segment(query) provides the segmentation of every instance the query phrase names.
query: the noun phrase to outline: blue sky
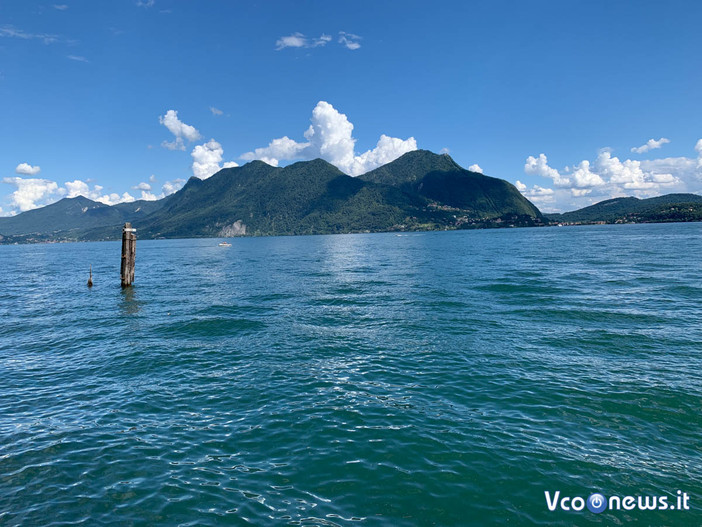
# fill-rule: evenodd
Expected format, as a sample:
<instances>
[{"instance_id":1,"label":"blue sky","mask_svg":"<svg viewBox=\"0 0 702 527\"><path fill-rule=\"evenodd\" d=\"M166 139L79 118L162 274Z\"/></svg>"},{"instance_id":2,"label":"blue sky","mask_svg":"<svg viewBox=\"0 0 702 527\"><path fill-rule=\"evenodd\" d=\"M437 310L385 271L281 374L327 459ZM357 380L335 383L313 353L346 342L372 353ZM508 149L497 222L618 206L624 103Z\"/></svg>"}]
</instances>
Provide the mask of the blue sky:
<instances>
[{"instance_id":1,"label":"blue sky","mask_svg":"<svg viewBox=\"0 0 702 527\"><path fill-rule=\"evenodd\" d=\"M649 196L679 191L702 192L702 33L699 29L702 1L588 1L382 2L260 2L148 0L42 2L7 0L0 3L0 215L12 214L80 193L107 202L167 194L194 174L204 178L223 165L260 158L279 165L320 155L354 176L413 148L446 151L460 164L512 182L544 211L569 210L618 195Z\"/></svg>"}]
</instances>

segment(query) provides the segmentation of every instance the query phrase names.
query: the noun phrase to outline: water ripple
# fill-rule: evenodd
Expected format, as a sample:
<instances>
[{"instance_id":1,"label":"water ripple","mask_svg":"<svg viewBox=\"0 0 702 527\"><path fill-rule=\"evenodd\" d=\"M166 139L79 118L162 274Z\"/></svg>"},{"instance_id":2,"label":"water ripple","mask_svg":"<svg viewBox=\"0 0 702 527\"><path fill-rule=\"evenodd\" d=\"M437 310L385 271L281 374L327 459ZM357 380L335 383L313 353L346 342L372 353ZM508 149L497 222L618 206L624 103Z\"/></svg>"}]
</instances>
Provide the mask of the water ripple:
<instances>
[{"instance_id":1,"label":"water ripple","mask_svg":"<svg viewBox=\"0 0 702 527\"><path fill-rule=\"evenodd\" d=\"M212 240L139 241L136 286L124 292L117 287L119 245L112 243L0 246L0 453L0 525L353 525L624 524L702 524L698 506L689 512L549 513L544 498L544 490L587 496L595 490L610 494L673 494L680 488L697 500L702 497L699 422L702 276L700 224L424 233L399 236L381 234L236 240L231 250L221 251ZM85 262L92 262L95 288L84 290Z\"/></svg>"}]
</instances>

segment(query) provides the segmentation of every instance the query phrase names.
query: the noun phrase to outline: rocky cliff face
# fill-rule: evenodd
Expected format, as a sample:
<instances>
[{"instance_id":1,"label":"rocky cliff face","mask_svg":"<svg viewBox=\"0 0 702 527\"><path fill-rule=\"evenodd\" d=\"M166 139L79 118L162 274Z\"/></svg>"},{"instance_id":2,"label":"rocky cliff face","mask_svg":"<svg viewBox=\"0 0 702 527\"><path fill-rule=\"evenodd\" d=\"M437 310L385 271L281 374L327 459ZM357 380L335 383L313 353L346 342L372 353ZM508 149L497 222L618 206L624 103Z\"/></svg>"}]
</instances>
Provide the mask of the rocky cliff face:
<instances>
[{"instance_id":1,"label":"rocky cliff face","mask_svg":"<svg viewBox=\"0 0 702 527\"><path fill-rule=\"evenodd\" d=\"M220 230L218 234L220 237L224 237L245 236L247 227L241 220L238 220L233 223L224 227Z\"/></svg>"}]
</instances>

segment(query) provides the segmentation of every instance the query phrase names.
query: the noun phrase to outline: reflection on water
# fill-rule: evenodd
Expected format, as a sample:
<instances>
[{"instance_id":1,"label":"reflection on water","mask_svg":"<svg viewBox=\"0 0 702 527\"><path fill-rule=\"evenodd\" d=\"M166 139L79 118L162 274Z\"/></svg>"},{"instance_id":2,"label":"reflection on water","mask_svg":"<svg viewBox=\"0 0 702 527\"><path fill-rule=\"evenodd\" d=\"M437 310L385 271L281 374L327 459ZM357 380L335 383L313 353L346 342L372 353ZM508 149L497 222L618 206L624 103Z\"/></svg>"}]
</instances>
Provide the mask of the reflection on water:
<instances>
[{"instance_id":1,"label":"reflection on water","mask_svg":"<svg viewBox=\"0 0 702 527\"><path fill-rule=\"evenodd\" d=\"M397 527L421 525L579 525L593 520L593 515L549 513L544 502L544 488L575 496L595 490L615 493L661 495L681 489L693 496L702 496L699 419L701 405L702 231L699 224L577 228L234 239L231 248L219 248L216 240L139 241L134 287L119 288L120 242L39 246L0 246L0 525L222 525L374 525ZM700 508L671 516L658 511L606 511L593 521L616 525L638 520L641 525L702 525ZM93 264L94 288L86 288L86 262Z\"/></svg>"},{"instance_id":2,"label":"reflection on water","mask_svg":"<svg viewBox=\"0 0 702 527\"><path fill-rule=\"evenodd\" d=\"M128 286L120 289L121 300L119 304L120 310L124 315L134 315L139 313L141 309L141 303L138 298L136 286Z\"/></svg>"}]
</instances>

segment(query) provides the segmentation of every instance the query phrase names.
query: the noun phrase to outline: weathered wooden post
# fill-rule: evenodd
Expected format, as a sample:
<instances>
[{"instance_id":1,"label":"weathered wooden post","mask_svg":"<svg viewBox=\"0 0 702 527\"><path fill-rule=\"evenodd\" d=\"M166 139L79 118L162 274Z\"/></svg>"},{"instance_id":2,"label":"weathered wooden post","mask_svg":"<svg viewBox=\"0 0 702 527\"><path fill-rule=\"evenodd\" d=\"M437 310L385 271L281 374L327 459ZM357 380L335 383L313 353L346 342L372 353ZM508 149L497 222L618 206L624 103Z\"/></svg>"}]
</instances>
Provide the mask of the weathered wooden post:
<instances>
[{"instance_id":1,"label":"weathered wooden post","mask_svg":"<svg viewBox=\"0 0 702 527\"><path fill-rule=\"evenodd\" d=\"M135 262L136 240L135 229L131 227L131 223L126 222L123 228L122 241L121 264L121 287L126 287L131 286L134 279Z\"/></svg>"}]
</instances>

